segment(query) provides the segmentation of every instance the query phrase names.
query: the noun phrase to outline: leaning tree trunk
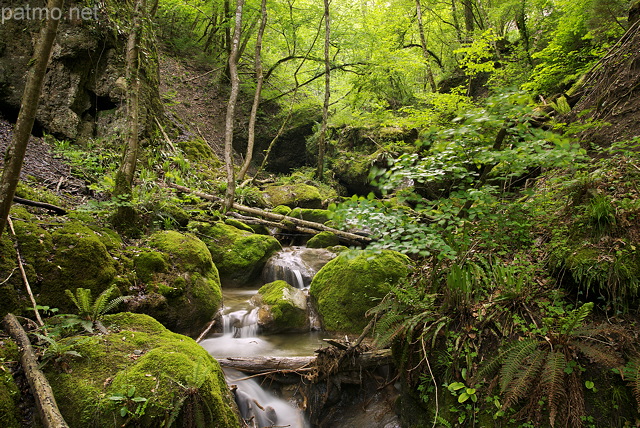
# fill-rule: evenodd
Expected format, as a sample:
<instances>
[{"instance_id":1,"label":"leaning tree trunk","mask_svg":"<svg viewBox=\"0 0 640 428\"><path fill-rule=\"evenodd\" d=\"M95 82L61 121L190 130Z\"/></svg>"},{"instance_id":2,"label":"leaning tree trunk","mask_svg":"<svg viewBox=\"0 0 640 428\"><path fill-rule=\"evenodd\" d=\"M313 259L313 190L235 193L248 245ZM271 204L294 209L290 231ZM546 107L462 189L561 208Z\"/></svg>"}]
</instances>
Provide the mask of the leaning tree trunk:
<instances>
[{"instance_id":1,"label":"leaning tree trunk","mask_svg":"<svg viewBox=\"0 0 640 428\"><path fill-rule=\"evenodd\" d=\"M329 0L324 0L324 11L325 33L324 53L325 73L325 90L322 117L321 133L318 142L317 176L319 180L323 180L324 170L324 162L328 119L328 115L330 96L330 72L331 68L330 63L330 11Z\"/></svg>"},{"instance_id":2,"label":"leaning tree trunk","mask_svg":"<svg viewBox=\"0 0 640 428\"><path fill-rule=\"evenodd\" d=\"M230 56L229 57L229 66L231 82L231 91L229 101L227 106L225 130L225 142L224 153L227 178L227 187L225 195L225 209L228 210L232 208L235 195L235 176L232 152L233 148L234 115L240 84L237 67L241 28L242 28L242 17L244 4L244 0L238 0L236 5L235 20L235 25Z\"/></svg>"},{"instance_id":3,"label":"leaning tree trunk","mask_svg":"<svg viewBox=\"0 0 640 428\"><path fill-rule=\"evenodd\" d=\"M430 57L427 45L422 16L422 9L421 5L420 0L416 0L416 9L417 19L422 50L425 62L427 76L432 92L437 92L437 87L435 81L434 75L431 66Z\"/></svg>"},{"instance_id":4,"label":"leaning tree trunk","mask_svg":"<svg viewBox=\"0 0 640 428\"><path fill-rule=\"evenodd\" d=\"M33 56L34 63L28 74L12 143L5 153L3 174L0 180L0 237L4 230L15 193L34 122L48 62L57 31L59 20L50 16L41 32ZM62 10L63 0L49 0L47 6L48 10Z\"/></svg>"},{"instance_id":5,"label":"leaning tree trunk","mask_svg":"<svg viewBox=\"0 0 640 428\"><path fill-rule=\"evenodd\" d=\"M267 17L266 0L262 0L261 7L261 21L256 40L255 58L256 87L249 123L247 149L244 163L238 174L238 181L242 181L252 161L255 138L255 128L258 108L259 108L261 94L264 78L261 56L262 42L263 36L267 21Z\"/></svg>"}]
</instances>

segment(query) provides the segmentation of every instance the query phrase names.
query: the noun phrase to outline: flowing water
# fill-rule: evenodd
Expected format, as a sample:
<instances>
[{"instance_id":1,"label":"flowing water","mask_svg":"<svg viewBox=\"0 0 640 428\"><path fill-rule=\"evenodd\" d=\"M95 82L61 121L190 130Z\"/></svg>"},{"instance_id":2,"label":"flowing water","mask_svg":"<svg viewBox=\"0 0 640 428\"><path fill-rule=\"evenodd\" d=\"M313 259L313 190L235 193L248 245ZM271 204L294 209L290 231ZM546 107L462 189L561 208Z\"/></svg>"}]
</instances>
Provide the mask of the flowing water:
<instances>
[{"instance_id":1,"label":"flowing water","mask_svg":"<svg viewBox=\"0 0 640 428\"><path fill-rule=\"evenodd\" d=\"M321 332L313 330L303 334L276 334L261 337L258 324L258 309L251 304L251 297L257 294L258 289L230 288L223 287L224 308L222 316L223 322L223 331L203 340L200 344L213 356L219 358L265 356L308 356L323 345ZM256 379L260 378L245 379L246 375L234 370L225 369L227 381L232 386L238 406L244 419L249 420L257 427L286 426L293 428L305 428L309 426L304 417L303 413L295 404L277 397L269 391L261 387ZM302 289L308 288L315 273L336 255L326 250L291 247L279 252L268 261L262 276L265 283L277 280L284 280L294 287ZM317 324L312 318L316 315L311 313L312 327Z\"/></svg>"}]
</instances>

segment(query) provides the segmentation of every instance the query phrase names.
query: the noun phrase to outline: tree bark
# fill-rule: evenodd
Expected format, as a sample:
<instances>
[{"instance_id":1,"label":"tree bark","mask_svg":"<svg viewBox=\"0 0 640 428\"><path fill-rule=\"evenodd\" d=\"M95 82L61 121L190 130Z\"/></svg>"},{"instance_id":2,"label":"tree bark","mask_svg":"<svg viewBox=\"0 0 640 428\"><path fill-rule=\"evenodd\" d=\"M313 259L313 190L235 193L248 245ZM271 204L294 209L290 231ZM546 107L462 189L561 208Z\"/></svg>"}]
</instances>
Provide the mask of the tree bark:
<instances>
[{"instance_id":1,"label":"tree bark","mask_svg":"<svg viewBox=\"0 0 640 428\"><path fill-rule=\"evenodd\" d=\"M22 366L35 399L42 423L45 428L64 428L68 427L58 408L53 392L45 376L40 370L30 342L23 328L13 314L7 314L4 319L4 327L16 342L20 350L20 357Z\"/></svg>"},{"instance_id":2,"label":"tree bark","mask_svg":"<svg viewBox=\"0 0 640 428\"><path fill-rule=\"evenodd\" d=\"M41 31L38 41L35 47L33 59L34 63L28 74L12 143L8 148L4 160L4 167L0 183L0 237L4 230L18 183L26 151L34 122L48 62L56 34L59 21L49 16L45 26ZM62 9L63 0L49 0L47 6L48 10Z\"/></svg>"},{"instance_id":3,"label":"tree bark","mask_svg":"<svg viewBox=\"0 0 640 428\"><path fill-rule=\"evenodd\" d=\"M249 122L247 148L244 163L238 174L238 182L243 180L252 160L255 140L255 127L260 100L264 77L261 55L263 34L265 29L268 17L267 18L266 0L262 0L261 5L261 21L256 40L255 57L256 88Z\"/></svg>"},{"instance_id":4,"label":"tree bark","mask_svg":"<svg viewBox=\"0 0 640 428\"><path fill-rule=\"evenodd\" d=\"M427 44L424 28L422 16L422 8L420 0L416 0L416 7L417 19L422 50L425 61L427 77L429 84L433 93L437 92L437 88L434 77L432 67L431 69L430 55Z\"/></svg>"},{"instance_id":5,"label":"tree bark","mask_svg":"<svg viewBox=\"0 0 640 428\"><path fill-rule=\"evenodd\" d=\"M328 114L330 99L330 73L331 69L330 56L330 4L329 0L324 0L324 15L325 29L324 52L325 76L325 89L322 116L321 132L318 141L317 178L322 181L324 173L324 163L328 118Z\"/></svg>"},{"instance_id":6,"label":"tree bark","mask_svg":"<svg viewBox=\"0 0 640 428\"><path fill-rule=\"evenodd\" d=\"M116 177L116 182L114 192L114 196L130 195L132 190L139 150L139 106L140 85L139 70L140 66L139 55L139 48L142 37L142 15L145 5L145 0L136 0L132 16L132 24L127 43L126 58L127 106L127 141L125 147L121 164Z\"/></svg>"},{"instance_id":7,"label":"tree bark","mask_svg":"<svg viewBox=\"0 0 640 428\"><path fill-rule=\"evenodd\" d=\"M234 120L235 109L239 90L240 83L237 70L240 36L242 25L242 20L244 0L237 0L235 16L235 25L230 56L229 57L229 67L231 82L231 91L229 101L227 107L225 127L225 142L224 153L227 181L227 188L225 194L224 209L228 210L232 208L235 194L235 174L232 154L233 150L232 144L233 142Z\"/></svg>"},{"instance_id":8,"label":"tree bark","mask_svg":"<svg viewBox=\"0 0 640 428\"><path fill-rule=\"evenodd\" d=\"M308 232L318 233L321 231L328 231L333 233L337 236L342 239L354 241L357 243L367 243L372 241L370 237L342 231L317 223L273 213L235 203L231 208L250 214L279 221L285 220L300 226L316 230L311 230ZM167 183L168 186L186 193L191 193L203 199L218 203L222 202L221 198L205 193L194 191L186 187L171 183Z\"/></svg>"},{"instance_id":9,"label":"tree bark","mask_svg":"<svg viewBox=\"0 0 640 428\"><path fill-rule=\"evenodd\" d=\"M313 356L307 357L243 357L223 358L217 359L221 366L235 369L247 373L272 373L276 372L295 373L304 373L318 369L316 363L317 357ZM346 365L346 369L361 368L368 368L391 363L391 350L387 349L365 352L357 356L350 364Z\"/></svg>"}]
</instances>

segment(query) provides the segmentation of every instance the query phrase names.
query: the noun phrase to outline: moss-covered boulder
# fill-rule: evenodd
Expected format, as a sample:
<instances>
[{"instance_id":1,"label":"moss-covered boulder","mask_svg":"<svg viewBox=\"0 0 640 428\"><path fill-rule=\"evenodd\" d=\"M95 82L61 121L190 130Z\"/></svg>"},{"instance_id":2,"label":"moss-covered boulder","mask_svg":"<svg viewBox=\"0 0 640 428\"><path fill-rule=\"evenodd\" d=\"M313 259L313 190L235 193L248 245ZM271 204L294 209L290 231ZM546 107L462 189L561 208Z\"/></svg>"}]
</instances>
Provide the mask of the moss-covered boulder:
<instances>
[{"instance_id":1,"label":"moss-covered boulder","mask_svg":"<svg viewBox=\"0 0 640 428\"><path fill-rule=\"evenodd\" d=\"M211 255L205 243L190 233L185 234L174 231L162 231L154 234L148 238L145 248L139 249L134 257L134 266L138 284L144 285L145 293L129 301L130 310L151 315L171 330L190 335L197 335L205 324L214 318L221 305L222 298L220 281L218 271L212 260Z\"/></svg>"},{"instance_id":2,"label":"moss-covered boulder","mask_svg":"<svg viewBox=\"0 0 640 428\"><path fill-rule=\"evenodd\" d=\"M291 208L285 205L279 205L275 207L272 210L273 213L283 215L289 215L289 214L292 210Z\"/></svg>"},{"instance_id":3,"label":"moss-covered boulder","mask_svg":"<svg viewBox=\"0 0 640 428\"><path fill-rule=\"evenodd\" d=\"M272 206L285 205L293 208L298 207L316 209L322 208L323 201L319 190L315 187L307 184L300 183L296 184L277 186L268 186L264 191L268 197Z\"/></svg>"},{"instance_id":4,"label":"moss-covered boulder","mask_svg":"<svg viewBox=\"0 0 640 428\"><path fill-rule=\"evenodd\" d=\"M190 222L189 229L200 235L206 244L223 280L235 283L242 284L252 280L258 277L267 260L272 254L281 249L280 243L274 238L270 236L255 234L224 223Z\"/></svg>"},{"instance_id":5,"label":"moss-covered boulder","mask_svg":"<svg viewBox=\"0 0 640 428\"><path fill-rule=\"evenodd\" d=\"M52 224L45 229L35 222L18 220L14 222L21 251L27 263L28 276L37 294L36 298L39 304L58 308L62 311L73 309L73 305L65 295L65 289L75 290L80 287L90 289L95 297L110 286L116 276L116 263L106 246L117 246L120 239L105 232L96 231L76 221L71 221L60 225Z\"/></svg>"},{"instance_id":6,"label":"moss-covered boulder","mask_svg":"<svg viewBox=\"0 0 640 428\"><path fill-rule=\"evenodd\" d=\"M317 304L318 311L322 318L324 328L328 330L353 333L360 333L368 322L365 313L387 294L392 284L407 276L410 270L410 260L405 255L389 250L385 250L377 252L362 250L351 250L341 252L337 257L325 265L316 275L312 281L309 292Z\"/></svg>"},{"instance_id":7,"label":"moss-covered boulder","mask_svg":"<svg viewBox=\"0 0 640 428\"><path fill-rule=\"evenodd\" d=\"M307 221L319 223L323 224L330 220L331 212L327 210L317 209L295 208L288 214L289 216Z\"/></svg>"},{"instance_id":8,"label":"moss-covered boulder","mask_svg":"<svg viewBox=\"0 0 640 428\"><path fill-rule=\"evenodd\" d=\"M339 245L339 240L337 236L333 233L328 231L323 231L314 236L308 240L307 244L306 244L308 248L324 248L333 247Z\"/></svg>"},{"instance_id":9,"label":"moss-covered boulder","mask_svg":"<svg viewBox=\"0 0 640 428\"><path fill-rule=\"evenodd\" d=\"M174 417L172 426L191 426L188 421L201 420L204 426L217 427L240 427L232 396L226 385L223 373L217 361L192 339L169 331L152 318L142 314L121 313L105 316L104 323L111 333L105 335L66 339L71 341L77 340L74 350L82 356L67 360L68 368L64 373L52 365L46 365L46 373L62 414L71 427L118 427L123 426L150 427L169 426L169 422Z\"/></svg>"},{"instance_id":10,"label":"moss-covered boulder","mask_svg":"<svg viewBox=\"0 0 640 428\"><path fill-rule=\"evenodd\" d=\"M297 332L304 332L309 331L309 318L307 308L307 296L304 291L293 287L284 281L280 280L265 285L259 289L258 293L252 300L255 305L259 307L258 314L258 322L263 332L268 333Z\"/></svg>"},{"instance_id":11,"label":"moss-covered boulder","mask_svg":"<svg viewBox=\"0 0 640 428\"><path fill-rule=\"evenodd\" d=\"M10 340L2 340L0 343L0 423L3 428L17 428L21 427L21 417L19 407L20 391L16 384L10 371L10 367L5 365L5 361L17 361L19 358L16 344Z\"/></svg>"}]
</instances>

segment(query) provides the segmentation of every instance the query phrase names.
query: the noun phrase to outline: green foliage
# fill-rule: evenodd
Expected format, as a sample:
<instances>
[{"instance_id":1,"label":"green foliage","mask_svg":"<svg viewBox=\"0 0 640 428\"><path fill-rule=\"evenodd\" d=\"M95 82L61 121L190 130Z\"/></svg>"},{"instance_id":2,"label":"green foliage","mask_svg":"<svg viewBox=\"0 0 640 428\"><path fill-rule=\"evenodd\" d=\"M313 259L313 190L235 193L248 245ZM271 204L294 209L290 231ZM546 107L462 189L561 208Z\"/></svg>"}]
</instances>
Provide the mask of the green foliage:
<instances>
[{"instance_id":1,"label":"green foliage","mask_svg":"<svg viewBox=\"0 0 640 428\"><path fill-rule=\"evenodd\" d=\"M584 407L574 404L583 402L583 384L580 380L580 373L585 370L580 363L586 361L593 361L608 368L620 367L622 360L614 345L611 335L622 332L609 324L586 325L585 321L593 309L593 303L586 303L563 316L548 319L546 333L538 336L534 335L506 345L495 358L488 360L476 375L476 380L481 380L499 368L499 382L500 392L503 396L502 411L514 406L524 400L527 416L533 416L532 412L542 413L542 408L535 404L544 399L548 407L550 423L553 427L558 420L560 424L568 423L576 427L584 413Z\"/></svg>"},{"instance_id":2,"label":"green foliage","mask_svg":"<svg viewBox=\"0 0 640 428\"><path fill-rule=\"evenodd\" d=\"M71 357L83 357L76 349L88 340L88 338L58 338L53 335L44 335L36 333L36 336L45 344L40 349L40 357L41 361L39 367L41 368L52 362L57 369L67 371Z\"/></svg>"},{"instance_id":3,"label":"green foliage","mask_svg":"<svg viewBox=\"0 0 640 428\"><path fill-rule=\"evenodd\" d=\"M104 315L114 309L130 296L119 296L109 301L110 296L117 290L117 285L113 285L105 290L92 302L91 289L77 288L74 293L68 289L64 292L74 304L78 310L78 321L86 331L92 333L94 327Z\"/></svg>"},{"instance_id":4,"label":"green foliage","mask_svg":"<svg viewBox=\"0 0 640 428\"><path fill-rule=\"evenodd\" d=\"M133 420L141 418L144 414L148 403L148 399L137 395L135 386L132 386L124 392L119 394L114 394L109 397L109 399L115 402L120 408L119 413L122 418L127 418L127 421Z\"/></svg>"}]
</instances>

